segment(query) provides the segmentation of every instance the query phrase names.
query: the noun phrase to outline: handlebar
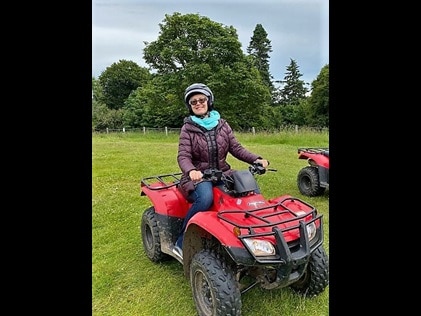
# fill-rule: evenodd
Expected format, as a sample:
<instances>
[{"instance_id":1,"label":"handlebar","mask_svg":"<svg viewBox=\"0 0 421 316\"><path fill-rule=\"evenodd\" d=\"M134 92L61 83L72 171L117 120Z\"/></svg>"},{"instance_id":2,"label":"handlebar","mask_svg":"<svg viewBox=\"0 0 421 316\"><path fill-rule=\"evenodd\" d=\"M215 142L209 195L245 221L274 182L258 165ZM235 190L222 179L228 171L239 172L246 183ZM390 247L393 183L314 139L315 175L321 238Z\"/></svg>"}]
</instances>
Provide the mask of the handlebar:
<instances>
[{"instance_id":1,"label":"handlebar","mask_svg":"<svg viewBox=\"0 0 421 316\"><path fill-rule=\"evenodd\" d=\"M272 171L276 172L277 170L278 169L269 168L265 168L259 163L254 163L249 166L249 170L254 176L254 174L258 174L260 175L266 173L266 171ZM269 164L269 161L268 162Z\"/></svg>"},{"instance_id":2,"label":"handlebar","mask_svg":"<svg viewBox=\"0 0 421 316\"><path fill-rule=\"evenodd\" d=\"M224 175L222 171L217 169L208 169L204 170L202 179L204 180L208 180L214 182L216 182L222 179L223 175Z\"/></svg>"},{"instance_id":3,"label":"handlebar","mask_svg":"<svg viewBox=\"0 0 421 316\"><path fill-rule=\"evenodd\" d=\"M203 176L201 181L208 181L217 182L222 180L223 181L227 181L231 182L233 180L231 179L227 179L231 177L229 177L224 174L221 170L217 169L207 169L203 171ZM276 173L277 169L269 168L265 168L259 163L252 163L249 167L248 169L252 175L261 175L266 173L266 171L272 171Z\"/></svg>"}]
</instances>

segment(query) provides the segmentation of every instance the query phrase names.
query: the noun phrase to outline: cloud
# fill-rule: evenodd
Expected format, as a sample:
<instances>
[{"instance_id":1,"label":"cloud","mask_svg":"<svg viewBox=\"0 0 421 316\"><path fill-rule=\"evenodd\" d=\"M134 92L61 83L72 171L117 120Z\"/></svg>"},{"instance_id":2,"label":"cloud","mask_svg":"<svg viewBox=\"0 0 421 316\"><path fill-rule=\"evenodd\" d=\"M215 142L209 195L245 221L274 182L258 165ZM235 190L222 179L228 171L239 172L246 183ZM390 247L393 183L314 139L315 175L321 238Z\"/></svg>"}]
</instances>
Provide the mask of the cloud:
<instances>
[{"instance_id":1,"label":"cloud","mask_svg":"<svg viewBox=\"0 0 421 316\"><path fill-rule=\"evenodd\" d=\"M144 41L151 42L158 39L160 30L159 25L165 18L165 14L172 15L175 11L182 14L193 13L208 17L213 21L228 26L233 26L236 30L245 53L257 24L261 24L266 31L272 46L272 51L269 56L270 72L275 80L282 80L291 59L296 60L305 82L311 83L317 76L323 66L329 63L329 9L328 0L269 0L253 1L235 0L217 1L203 0L199 1L183 0L133 0L129 1L107 0L93 0L92 33L92 73L96 78L108 67L122 59L134 61L143 67L149 67L143 60Z\"/></svg>"}]
</instances>

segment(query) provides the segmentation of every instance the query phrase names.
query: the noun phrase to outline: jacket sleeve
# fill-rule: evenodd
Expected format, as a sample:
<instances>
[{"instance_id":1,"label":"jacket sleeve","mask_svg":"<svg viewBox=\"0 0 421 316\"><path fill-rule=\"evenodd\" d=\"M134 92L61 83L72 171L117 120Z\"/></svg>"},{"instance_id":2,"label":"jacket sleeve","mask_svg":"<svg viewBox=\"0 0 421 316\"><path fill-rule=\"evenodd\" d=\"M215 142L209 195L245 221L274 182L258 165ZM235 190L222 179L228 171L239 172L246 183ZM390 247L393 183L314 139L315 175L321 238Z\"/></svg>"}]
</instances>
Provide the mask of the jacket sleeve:
<instances>
[{"instance_id":1,"label":"jacket sleeve","mask_svg":"<svg viewBox=\"0 0 421 316\"><path fill-rule=\"evenodd\" d=\"M184 124L181 129L179 139L177 159L178 164L183 174L188 175L190 171L196 169L192 162L192 146L189 135Z\"/></svg>"}]
</instances>

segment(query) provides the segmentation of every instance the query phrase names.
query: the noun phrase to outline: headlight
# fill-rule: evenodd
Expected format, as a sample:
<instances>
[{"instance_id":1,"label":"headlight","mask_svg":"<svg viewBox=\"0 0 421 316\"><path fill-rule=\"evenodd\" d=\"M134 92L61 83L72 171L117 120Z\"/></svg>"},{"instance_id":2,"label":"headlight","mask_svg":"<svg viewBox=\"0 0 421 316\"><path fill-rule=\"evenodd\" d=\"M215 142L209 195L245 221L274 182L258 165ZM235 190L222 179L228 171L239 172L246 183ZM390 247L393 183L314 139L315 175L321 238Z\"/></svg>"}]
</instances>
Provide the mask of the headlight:
<instances>
[{"instance_id":1,"label":"headlight","mask_svg":"<svg viewBox=\"0 0 421 316\"><path fill-rule=\"evenodd\" d=\"M306 226L307 231L309 239L310 242L316 235L316 226L314 222L313 222L307 225Z\"/></svg>"},{"instance_id":2,"label":"headlight","mask_svg":"<svg viewBox=\"0 0 421 316\"><path fill-rule=\"evenodd\" d=\"M247 245L249 250L256 256L265 256L274 255L275 253L275 249L273 245L270 242L258 239L246 238L248 239L243 239L244 241Z\"/></svg>"}]
</instances>

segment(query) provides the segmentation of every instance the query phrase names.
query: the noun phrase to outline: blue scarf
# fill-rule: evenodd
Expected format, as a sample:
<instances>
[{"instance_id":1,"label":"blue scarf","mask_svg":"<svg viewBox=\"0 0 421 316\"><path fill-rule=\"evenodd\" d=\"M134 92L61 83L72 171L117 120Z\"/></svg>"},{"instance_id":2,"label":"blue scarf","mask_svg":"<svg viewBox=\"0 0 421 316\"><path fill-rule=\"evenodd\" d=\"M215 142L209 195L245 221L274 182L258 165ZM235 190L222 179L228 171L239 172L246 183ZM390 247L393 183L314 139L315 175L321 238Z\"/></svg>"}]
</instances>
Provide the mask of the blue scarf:
<instances>
[{"instance_id":1,"label":"blue scarf","mask_svg":"<svg viewBox=\"0 0 421 316\"><path fill-rule=\"evenodd\" d=\"M197 116L192 115L190 116L193 121L203 127L208 130L210 130L216 126L217 126L218 123L220 118L220 113L215 110L213 110L209 112L209 117L206 117L202 119L197 117Z\"/></svg>"}]
</instances>

